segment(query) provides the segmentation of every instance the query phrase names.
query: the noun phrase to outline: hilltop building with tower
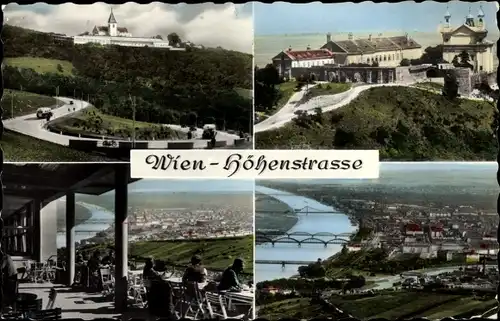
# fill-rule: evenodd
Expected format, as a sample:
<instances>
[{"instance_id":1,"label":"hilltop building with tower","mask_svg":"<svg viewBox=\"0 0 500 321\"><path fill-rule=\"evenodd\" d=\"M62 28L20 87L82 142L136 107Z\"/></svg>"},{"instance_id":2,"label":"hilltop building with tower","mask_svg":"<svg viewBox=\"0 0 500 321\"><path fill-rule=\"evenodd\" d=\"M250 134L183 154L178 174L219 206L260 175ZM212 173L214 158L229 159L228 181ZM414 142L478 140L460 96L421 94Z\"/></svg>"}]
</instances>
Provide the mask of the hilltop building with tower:
<instances>
[{"instance_id":1,"label":"hilltop building with tower","mask_svg":"<svg viewBox=\"0 0 500 321\"><path fill-rule=\"evenodd\" d=\"M471 91L471 84L479 81L479 75L487 75L494 72L493 48L494 44L486 39L488 33L485 22L485 14L480 6L476 18L469 12L461 26L451 27L451 16L449 12L444 15L445 23L439 27L443 42L434 44L442 47L443 60L447 62L434 66L427 64L408 66L400 66L403 60L411 61L420 59L424 51L421 45L407 34L393 37L387 37L380 34L376 36L370 35L366 38L354 38L352 33L348 34L347 40L333 40L330 32L326 36L326 43L318 49L313 49L308 46L303 49L289 47L272 58L273 65L277 68L280 75L286 78L293 78L299 75L309 74L315 79L332 81L375 82L379 83L410 80L414 78L425 78L425 72L431 69L453 69L458 73L461 80L466 79L460 93L466 94ZM456 62L463 64L464 51L468 57L471 68L463 67L455 68Z\"/></svg>"},{"instance_id":2,"label":"hilltop building with tower","mask_svg":"<svg viewBox=\"0 0 500 321\"><path fill-rule=\"evenodd\" d=\"M493 48L494 44L486 39L488 32L485 21L485 14L480 6L476 19L471 13L470 10L463 24L457 27L453 27L451 23L451 15L448 10L445 14L445 23L440 26L440 30L442 37L443 55L443 59L451 63L455 57L465 51L468 53L474 72L483 72L490 73L495 71L493 56Z\"/></svg>"},{"instance_id":3,"label":"hilltop building with tower","mask_svg":"<svg viewBox=\"0 0 500 321\"><path fill-rule=\"evenodd\" d=\"M133 37L126 27L119 27L113 12L111 9L107 25L103 26L95 26L91 32L87 32L73 37L74 44L83 44L92 43L102 45L114 45L134 47L147 47L162 48L172 50L185 50L185 48L179 48L170 46L168 41L155 37Z\"/></svg>"}]
</instances>

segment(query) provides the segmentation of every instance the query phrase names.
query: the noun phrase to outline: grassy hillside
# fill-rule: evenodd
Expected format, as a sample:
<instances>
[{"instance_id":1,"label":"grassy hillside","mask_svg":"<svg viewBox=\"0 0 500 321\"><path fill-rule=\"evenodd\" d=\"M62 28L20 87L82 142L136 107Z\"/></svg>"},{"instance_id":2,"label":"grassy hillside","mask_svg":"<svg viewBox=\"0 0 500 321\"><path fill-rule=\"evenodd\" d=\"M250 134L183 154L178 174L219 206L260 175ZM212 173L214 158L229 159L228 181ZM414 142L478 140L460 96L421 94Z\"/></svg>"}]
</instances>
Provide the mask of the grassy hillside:
<instances>
[{"instance_id":1,"label":"grassy hillside","mask_svg":"<svg viewBox=\"0 0 500 321\"><path fill-rule=\"evenodd\" d=\"M371 296L352 295L346 296L332 296L328 301L344 312L348 313L361 320L379 318L385 318L391 320L424 317L431 319L439 319L452 316L458 316L475 310L478 314L486 311L495 304L494 300L481 300L470 295L434 293L403 292L385 292L379 295ZM264 305L259 307L259 316L271 320L275 320L286 317L293 317L303 319L330 314L327 307L314 303L308 298L293 298Z\"/></svg>"},{"instance_id":2,"label":"grassy hillside","mask_svg":"<svg viewBox=\"0 0 500 321\"><path fill-rule=\"evenodd\" d=\"M129 243L129 255L134 256L145 257L150 256L178 264L185 265L189 264L190 258L198 252L201 256L205 265L209 268L221 270L231 265L235 258L242 258L246 263L245 272L249 273L253 273L253 246L254 240L253 236L245 236L245 237L222 239L196 240L188 241L184 240L180 241L154 241Z\"/></svg>"},{"instance_id":3,"label":"grassy hillside","mask_svg":"<svg viewBox=\"0 0 500 321\"><path fill-rule=\"evenodd\" d=\"M114 116L103 113L94 107L91 107L84 110L65 117L62 117L51 122L49 127L56 132L60 131L73 134L85 134L105 135L113 137L125 138L132 137L135 127L135 138L140 140L163 139L186 139L186 133L176 131L164 126L138 121L134 122L133 120Z\"/></svg>"},{"instance_id":4,"label":"grassy hillside","mask_svg":"<svg viewBox=\"0 0 500 321\"><path fill-rule=\"evenodd\" d=\"M95 162L110 161L110 159L103 157L82 152L71 149L71 148L47 142L43 140L9 131L5 131L0 142L0 147L3 149L4 161L11 162L38 162L42 161L47 162Z\"/></svg>"},{"instance_id":5,"label":"grassy hillside","mask_svg":"<svg viewBox=\"0 0 500 321\"><path fill-rule=\"evenodd\" d=\"M243 97L241 89L252 90L252 55L220 48L210 49L186 48L186 51L172 51L163 49L146 47L102 46L93 44L75 45L71 42L58 40L50 34L8 25L4 25L2 32L2 39L5 45L4 56L11 61L12 67L8 63L4 68L4 76L5 88L23 88L27 91L45 95L53 95L56 87L59 87L59 96L89 95L92 104L103 113L123 118L131 119L135 109L136 120L141 122L174 124L187 123L216 123L229 129L238 130L242 128L248 132L251 118L252 102L247 92ZM54 63L57 73L51 73ZM131 107L134 96L135 108Z\"/></svg>"},{"instance_id":6,"label":"grassy hillside","mask_svg":"<svg viewBox=\"0 0 500 321\"><path fill-rule=\"evenodd\" d=\"M316 149L379 149L381 159L404 160L495 160L497 145L492 131L493 115L493 106L486 102L459 99L451 102L441 95L415 88L399 87L380 87L367 90L346 106L332 112L317 115L301 116L282 128L256 134L256 148L263 149L311 148Z\"/></svg>"},{"instance_id":7,"label":"grassy hillside","mask_svg":"<svg viewBox=\"0 0 500 321\"><path fill-rule=\"evenodd\" d=\"M6 65L14 67L32 69L36 72L42 74L49 73L53 73L67 76L71 76L73 73L73 66L71 62L63 60L54 59L50 59L35 57L16 57L14 58L5 58L3 62Z\"/></svg>"},{"instance_id":8,"label":"grassy hillside","mask_svg":"<svg viewBox=\"0 0 500 321\"><path fill-rule=\"evenodd\" d=\"M0 105L4 112L4 118L12 118L12 116L16 117L30 114L35 113L38 108L43 107L53 107L58 103L56 99L52 97L17 90L5 89L3 97L0 103Z\"/></svg>"}]
</instances>

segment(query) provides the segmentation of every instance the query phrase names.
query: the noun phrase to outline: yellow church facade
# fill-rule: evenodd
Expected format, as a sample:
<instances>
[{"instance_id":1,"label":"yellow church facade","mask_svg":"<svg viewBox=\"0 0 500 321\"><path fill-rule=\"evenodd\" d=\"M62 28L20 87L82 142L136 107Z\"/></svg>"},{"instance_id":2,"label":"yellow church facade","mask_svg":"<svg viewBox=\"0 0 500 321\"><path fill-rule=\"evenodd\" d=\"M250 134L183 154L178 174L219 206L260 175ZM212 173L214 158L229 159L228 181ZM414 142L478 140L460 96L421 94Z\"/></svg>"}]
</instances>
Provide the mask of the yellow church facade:
<instances>
[{"instance_id":1,"label":"yellow church facade","mask_svg":"<svg viewBox=\"0 0 500 321\"><path fill-rule=\"evenodd\" d=\"M453 27L450 22L452 17L448 11L445 15L445 23L439 27L442 37L443 55L443 59L451 63L455 57L463 52L467 52L470 58L469 63L473 65L473 71L490 73L495 71L494 62L494 57L493 48L494 44L486 39L488 33L484 19L484 13L481 6L475 19L470 12L463 24L457 27Z\"/></svg>"}]
</instances>

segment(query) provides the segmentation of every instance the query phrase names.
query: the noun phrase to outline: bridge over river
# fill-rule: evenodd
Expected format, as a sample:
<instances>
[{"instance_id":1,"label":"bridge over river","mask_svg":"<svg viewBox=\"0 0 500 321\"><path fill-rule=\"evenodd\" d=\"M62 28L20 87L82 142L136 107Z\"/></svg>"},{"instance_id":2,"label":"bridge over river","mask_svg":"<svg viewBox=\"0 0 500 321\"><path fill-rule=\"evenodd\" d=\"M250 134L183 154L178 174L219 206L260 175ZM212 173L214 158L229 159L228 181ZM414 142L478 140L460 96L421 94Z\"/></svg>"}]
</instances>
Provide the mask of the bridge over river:
<instances>
[{"instance_id":1,"label":"bridge over river","mask_svg":"<svg viewBox=\"0 0 500 321\"><path fill-rule=\"evenodd\" d=\"M351 233L342 233L338 234L327 232L323 232L313 233L296 231L292 232L286 232L275 230L257 230L255 234L255 240L257 244L261 244L270 243L274 248L275 244L281 243L296 244L299 248L303 244L317 244L324 245L325 248L330 244L336 244L341 245L349 242Z\"/></svg>"},{"instance_id":2,"label":"bridge over river","mask_svg":"<svg viewBox=\"0 0 500 321\"><path fill-rule=\"evenodd\" d=\"M287 210L279 213L287 214L296 213L294 214L300 215L304 215L308 216L310 214L319 214L340 215L345 215L344 213L336 211L328 211L315 209L309 206L306 206L302 208L296 208L292 210ZM263 210L256 208L256 212L264 214L269 213L273 214L277 212L275 210L273 211Z\"/></svg>"},{"instance_id":3,"label":"bridge over river","mask_svg":"<svg viewBox=\"0 0 500 321\"><path fill-rule=\"evenodd\" d=\"M255 264L271 264L280 265L284 263L286 264L284 265L308 265L312 263L314 263L317 261L290 261L284 260L286 261L272 260L255 260Z\"/></svg>"}]
</instances>

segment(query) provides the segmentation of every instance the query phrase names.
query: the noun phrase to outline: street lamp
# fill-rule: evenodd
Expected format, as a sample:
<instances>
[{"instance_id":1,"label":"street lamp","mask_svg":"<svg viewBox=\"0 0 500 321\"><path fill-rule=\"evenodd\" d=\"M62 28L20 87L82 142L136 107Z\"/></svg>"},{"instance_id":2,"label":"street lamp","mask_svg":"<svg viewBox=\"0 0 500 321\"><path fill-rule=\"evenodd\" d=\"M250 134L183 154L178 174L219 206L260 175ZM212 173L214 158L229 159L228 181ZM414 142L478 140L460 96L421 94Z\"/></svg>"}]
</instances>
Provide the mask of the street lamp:
<instances>
[{"instance_id":1,"label":"street lamp","mask_svg":"<svg viewBox=\"0 0 500 321\"><path fill-rule=\"evenodd\" d=\"M135 105L135 95L132 99L132 97L129 93L130 102L131 100L132 114L133 125L132 132L132 148L135 148L135 135L136 137L135 128L135 116L136 112Z\"/></svg>"}]
</instances>

